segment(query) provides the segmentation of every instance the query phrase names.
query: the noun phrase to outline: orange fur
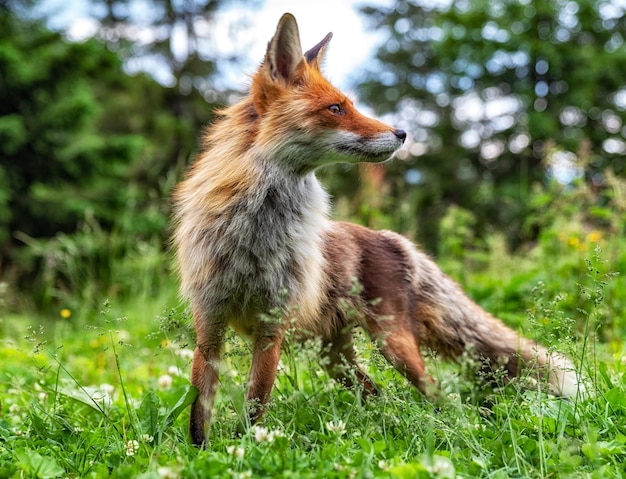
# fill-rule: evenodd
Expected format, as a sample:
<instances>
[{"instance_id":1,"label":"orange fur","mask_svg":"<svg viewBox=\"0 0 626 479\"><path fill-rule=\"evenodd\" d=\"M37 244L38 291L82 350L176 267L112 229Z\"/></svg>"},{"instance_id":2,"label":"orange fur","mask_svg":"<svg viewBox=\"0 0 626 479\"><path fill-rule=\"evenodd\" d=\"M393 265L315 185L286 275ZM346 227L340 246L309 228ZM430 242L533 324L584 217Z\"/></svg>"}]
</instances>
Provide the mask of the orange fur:
<instances>
[{"instance_id":1,"label":"orange fur","mask_svg":"<svg viewBox=\"0 0 626 479\"><path fill-rule=\"evenodd\" d=\"M285 331L293 326L297 337L319 336L330 376L351 387L355 379L367 393L376 393L376 386L358 364L352 341L352 326L360 326L368 332L387 360L424 394L431 394L433 381L426 371L420 348L424 346L437 350L443 357L456 358L469 349L494 364L502 364L511 377L525 367L545 376L556 394L576 394L579 380L568 360L524 338L479 307L425 255L404 238L389 231L377 231L328 219L329 200L313 171L329 163L381 162L391 157L407 136L404 132L360 114L349 99L326 80L319 69L331 35L304 54L301 50L297 25L291 14L283 15L262 64L253 78L249 95L221 113L221 117L207 130L202 153L174 193L174 243L183 294L191 300L198 342L192 366L192 383L200 392L191 410L190 431L195 444L205 442L218 380L220 355L226 329L230 326L252 338L253 350L247 397L250 402L249 418L253 422L262 417L273 385Z\"/></svg>"}]
</instances>

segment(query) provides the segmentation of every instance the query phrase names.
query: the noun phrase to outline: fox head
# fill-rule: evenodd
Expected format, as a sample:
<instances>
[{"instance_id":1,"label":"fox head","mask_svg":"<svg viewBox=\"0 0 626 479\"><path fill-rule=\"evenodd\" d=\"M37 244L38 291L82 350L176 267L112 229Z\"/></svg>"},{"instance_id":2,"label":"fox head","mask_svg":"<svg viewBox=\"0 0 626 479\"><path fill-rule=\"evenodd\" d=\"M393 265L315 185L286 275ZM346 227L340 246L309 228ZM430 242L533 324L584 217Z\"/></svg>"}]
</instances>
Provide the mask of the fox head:
<instances>
[{"instance_id":1,"label":"fox head","mask_svg":"<svg viewBox=\"0 0 626 479\"><path fill-rule=\"evenodd\" d=\"M319 43L304 54L302 50L297 23L293 15L285 13L280 20L275 34L269 43L264 60L252 80L251 98L258 121L258 133L256 144L267 154L299 173L311 171L326 164L337 163L379 162L387 160L403 143L406 137L405 132L363 115L354 107L352 101L331 84L322 74L321 66L325 52L332 37L331 32Z\"/></svg>"}]
</instances>

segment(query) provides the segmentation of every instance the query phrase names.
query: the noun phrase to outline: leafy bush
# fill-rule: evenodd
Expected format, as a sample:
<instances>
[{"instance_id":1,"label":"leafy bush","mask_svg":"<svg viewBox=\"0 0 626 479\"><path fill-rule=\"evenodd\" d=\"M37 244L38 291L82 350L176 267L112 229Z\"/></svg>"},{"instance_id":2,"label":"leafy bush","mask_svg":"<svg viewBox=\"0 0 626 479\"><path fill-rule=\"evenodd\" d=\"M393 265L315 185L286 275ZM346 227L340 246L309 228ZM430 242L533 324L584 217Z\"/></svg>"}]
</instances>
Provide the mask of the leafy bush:
<instances>
[{"instance_id":1,"label":"leafy bush","mask_svg":"<svg viewBox=\"0 0 626 479\"><path fill-rule=\"evenodd\" d=\"M117 278L114 282L106 263L124 256L138 256L147 243L152 249L165 241L168 217L167 195L194 149L200 125L210 119L212 108L198 93L186 96L174 90L163 87L145 75L127 76L116 54L94 39L81 43L67 42L60 34L51 32L39 23L20 20L3 10L0 14L0 203L0 275L15 289L31 293L38 306L47 306L69 285L75 293L85 285L109 292L117 288L132 294ZM194 110L182 119L177 110Z\"/></svg>"}]
</instances>

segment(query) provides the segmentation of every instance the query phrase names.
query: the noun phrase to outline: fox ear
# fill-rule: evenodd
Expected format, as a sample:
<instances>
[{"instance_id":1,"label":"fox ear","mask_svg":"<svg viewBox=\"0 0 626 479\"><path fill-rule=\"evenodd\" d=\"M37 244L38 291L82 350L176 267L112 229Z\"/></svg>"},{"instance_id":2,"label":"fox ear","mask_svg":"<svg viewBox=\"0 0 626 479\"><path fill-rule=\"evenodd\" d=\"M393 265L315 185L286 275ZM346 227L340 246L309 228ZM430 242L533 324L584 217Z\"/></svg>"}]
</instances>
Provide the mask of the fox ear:
<instances>
[{"instance_id":1,"label":"fox ear","mask_svg":"<svg viewBox=\"0 0 626 479\"><path fill-rule=\"evenodd\" d=\"M319 69L320 66L326 52L329 43L333 35L330 31L319 43L307 51L304 55L306 60L309 65L315 66Z\"/></svg>"},{"instance_id":2,"label":"fox ear","mask_svg":"<svg viewBox=\"0 0 626 479\"><path fill-rule=\"evenodd\" d=\"M303 61L303 56L297 23L293 15L289 13L285 13L281 18L278 24L276 32L274 36L269 43L265 58L264 65L272 80L282 79L288 83L293 83L298 80L297 72L299 66Z\"/></svg>"}]
</instances>

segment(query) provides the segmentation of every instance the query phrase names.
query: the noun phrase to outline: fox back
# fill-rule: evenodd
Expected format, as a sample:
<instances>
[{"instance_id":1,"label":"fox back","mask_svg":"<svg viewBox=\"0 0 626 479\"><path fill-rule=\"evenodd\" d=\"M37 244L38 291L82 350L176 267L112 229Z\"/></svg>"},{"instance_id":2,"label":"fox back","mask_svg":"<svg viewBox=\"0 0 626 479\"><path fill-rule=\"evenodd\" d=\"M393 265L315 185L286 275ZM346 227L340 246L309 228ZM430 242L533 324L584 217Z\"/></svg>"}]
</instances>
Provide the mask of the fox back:
<instances>
[{"instance_id":1,"label":"fox back","mask_svg":"<svg viewBox=\"0 0 626 479\"><path fill-rule=\"evenodd\" d=\"M555 393L572 395L578 391L578 378L568 360L524 338L479 307L423 253L403 237L389 231L377 231L329 219L329 198L314 175L317 168L334 163L382 162L390 158L406 139L406 132L360 114L349 99L324 78L320 66L332 34L328 34L321 42L303 54L295 17L284 14L247 94L236 104L220 112L220 118L206 130L202 152L174 193L174 244L183 294L190 299L197 336L191 379L200 392L191 409L190 432L194 444L205 442L219 376L219 360L226 330L229 326L252 339L252 359L247 391L250 423L262 418L274 381L285 330L294 327L299 338L314 335L321 338L323 362L330 375L345 386L361 386L366 394L376 394L377 387L358 364L352 340L353 325L363 326L388 361L425 395L437 394L420 353L422 345L435 349L444 357L458 357L469 349L495 366L502 365L511 377L528 368L544 376Z\"/></svg>"}]
</instances>

